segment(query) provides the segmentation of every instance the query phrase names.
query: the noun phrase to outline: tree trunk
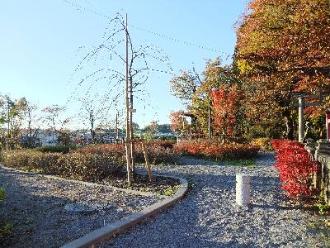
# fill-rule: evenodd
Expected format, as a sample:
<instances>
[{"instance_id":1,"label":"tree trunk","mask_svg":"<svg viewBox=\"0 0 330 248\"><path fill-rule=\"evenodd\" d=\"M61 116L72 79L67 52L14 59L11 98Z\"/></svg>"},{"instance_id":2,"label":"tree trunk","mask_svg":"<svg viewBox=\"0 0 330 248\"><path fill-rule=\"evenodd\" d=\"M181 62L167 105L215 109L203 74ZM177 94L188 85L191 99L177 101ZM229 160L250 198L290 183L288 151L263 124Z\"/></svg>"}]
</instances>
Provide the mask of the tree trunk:
<instances>
[{"instance_id":1,"label":"tree trunk","mask_svg":"<svg viewBox=\"0 0 330 248\"><path fill-rule=\"evenodd\" d=\"M144 155L145 161L145 165L147 170L149 181L150 182L152 182L152 174L151 167L150 165L148 156L146 148L144 143L142 140L141 144L142 146L142 150Z\"/></svg>"},{"instance_id":2,"label":"tree trunk","mask_svg":"<svg viewBox=\"0 0 330 248\"><path fill-rule=\"evenodd\" d=\"M286 129L286 133L285 135L287 139L293 140L294 138L294 122L290 114L291 113L285 113L285 121Z\"/></svg>"},{"instance_id":3,"label":"tree trunk","mask_svg":"<svg viewBox=\"0 0 330 248\"><path fill-rule=\"evenodd\" d=\"M131 153L131 149L130 145L132 141L130 136L131 128L130 118L130 114L131 108L130 110L129 92L130 88L129 81L128 73L129 75L128 60L128 42L129 44L128 38L127 19L127 15L126 13L125 28L125 34L126 52L125 69L126 71L125 76L126 74L125 95L126 115L126 133L125 148L126 152L127 172L127 181L129 186L131 186L132 182L132 166Z\"/></svg>"}]
</instances>

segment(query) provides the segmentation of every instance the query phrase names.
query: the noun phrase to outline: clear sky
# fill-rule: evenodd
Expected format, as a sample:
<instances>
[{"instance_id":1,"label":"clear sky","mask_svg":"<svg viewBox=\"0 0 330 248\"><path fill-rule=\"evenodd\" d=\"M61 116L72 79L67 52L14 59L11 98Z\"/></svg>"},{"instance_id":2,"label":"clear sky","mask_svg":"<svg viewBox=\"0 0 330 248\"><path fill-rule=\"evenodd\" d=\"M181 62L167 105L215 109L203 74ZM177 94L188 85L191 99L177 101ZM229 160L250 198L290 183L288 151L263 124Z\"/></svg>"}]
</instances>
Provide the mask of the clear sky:
<instances>
[{"instance_id":1,"label":"clear sky","mask_svg":"<svg viewBox=\"0 0 330 248\"><path fill-rule=\"evenodd\" d=\"M79 0L9 0L0 0L0 94L7 94L14 98L25 97L30 101L42 107L53 104L64 105L79 82L79 78L71 76L75 67L83 56L77 49L82 46L89 47L96 45L108 24L106 16L111 17L117 12L128 14L130 31L134 41L152 44L160 48L169 56L171 64L176 74L183 69L191 69L194 65L200 73L208 60L219 56L224 59L227 55L232 56L235 43L235 24L246 8L247 0L182 0L178 1L162 0ZM156 119L160 123L169 123L169 112L183 108L178 100L170 94L169 80L173 77L167 74L153 72L147 85L148 93L142 102L137 102L136 107L135 121L143 126ZM71 101L69 105L67 114L72 115L77 112L79 108L76 103ZM115 116L115 111L110 111L111 118ZM79 121L74 121L72 125L79 126ZM77 4L85 8L77 9ZM157 63L151 66L157 68ZM176 41L168 37L177 39Z\"/></svg>"}]
</instances>

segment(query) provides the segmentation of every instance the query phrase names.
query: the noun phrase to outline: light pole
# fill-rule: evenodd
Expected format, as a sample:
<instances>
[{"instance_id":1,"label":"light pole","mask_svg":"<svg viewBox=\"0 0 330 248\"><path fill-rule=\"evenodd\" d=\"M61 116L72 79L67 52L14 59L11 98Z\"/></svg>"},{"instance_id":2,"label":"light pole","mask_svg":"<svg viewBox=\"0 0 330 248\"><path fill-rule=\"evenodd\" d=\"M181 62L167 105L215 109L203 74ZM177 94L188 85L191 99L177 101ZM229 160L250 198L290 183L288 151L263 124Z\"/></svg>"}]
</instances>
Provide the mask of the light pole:
<instances>
[{"instance_id":1,"label":"light pole","mask_svg":"<svg viewBox=\"0 0 330 248\"><path fill-rule=\"evenodd\" d=\"M208 138L211 139L212 137L212 111L211 107L212 101L212 93L217 91L219 89L213 88L212 88L208 98Z\"/></svg>"},{"instance_id":2,"label":"light pole","mask_svg":"<svg viewBox=\"0 0 330 248\"><path fill-rule=\"evenodd\" d=\"M211 122L211 101L209 98L208 103L208 138L211 139L212 137Z\"/></svg>"},{"instance_id":3,"label":"light pole","mask_svg":"<svg viewBox=\"0 0 330 248\"><path fill-rule=\"evenodd\" d=\"M327 136L326 136L329 143L330 139L330 109L327 109L326 112L326 124Z\"/></svg>"},{"instance_id":4,"label":"light pole","mask_svg":"<svg viewBox=\"0 0 330 248\"><path fill-rule=\"evenodd\" d=\"M304 111L305 103L304 98L303 96L299 96L298 99L298 140L299 142L303 142L304 138Z\"/></svg>"}]
</instances>

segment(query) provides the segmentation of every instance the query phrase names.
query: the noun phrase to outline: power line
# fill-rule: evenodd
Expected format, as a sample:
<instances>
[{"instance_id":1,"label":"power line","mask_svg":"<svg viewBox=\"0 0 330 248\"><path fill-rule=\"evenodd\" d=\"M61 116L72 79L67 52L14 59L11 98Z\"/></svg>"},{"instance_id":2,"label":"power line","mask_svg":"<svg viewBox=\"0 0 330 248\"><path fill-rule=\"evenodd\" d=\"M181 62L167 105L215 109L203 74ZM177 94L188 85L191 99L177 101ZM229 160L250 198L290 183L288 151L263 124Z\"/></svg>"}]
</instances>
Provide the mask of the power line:
<instances>
[{"instance_id":1,"label":"power line","mask_svg":"<svg viewBox=\"0 0 330 248\"><path fill-rule=\"evenodd\" d=\"M129 26L137 30L138 30L149 33L153 35L167 40L172 41L176 43L180 43L186 46L194 47L205 50L213 52L222 54L226 56L230 56L218 49L210 47L204 45L189 41L178 39L174 37L150 30L136 26L137 25L129 25Z\"/></svg>"},{"instance_id":2,"label":"power line","mask_svg":"<svg viewBox=\"0 0 330 248\"><path fill-rule=\"evenodd\" d=\"M230 56L230 55L218 49L191 41L183 40L164 34L157 32L144 28L134 25L130 24L129 26L137 30L145 32L166 40L171 41L178 44L184 45L188 47L193 47L211 52L217 53L225 57L226 57L226 61ZM79 11L88 12L100 17L107 18L105 19L111 20L112 18L107 15L103 13L90 8L85 7L75 1L66 0L62 0L66 3L77 9Z\"/></svg>"}]
</instances>

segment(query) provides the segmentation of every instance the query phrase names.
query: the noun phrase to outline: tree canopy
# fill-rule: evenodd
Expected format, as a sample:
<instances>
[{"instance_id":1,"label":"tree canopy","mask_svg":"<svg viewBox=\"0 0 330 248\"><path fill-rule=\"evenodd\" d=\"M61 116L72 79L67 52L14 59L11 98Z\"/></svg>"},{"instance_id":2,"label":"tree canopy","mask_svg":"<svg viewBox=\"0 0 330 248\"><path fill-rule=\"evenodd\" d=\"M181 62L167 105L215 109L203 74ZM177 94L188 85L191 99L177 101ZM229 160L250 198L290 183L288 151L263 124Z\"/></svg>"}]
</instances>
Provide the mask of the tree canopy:
<instances>
[{"instance_id":1,"label":"tree canopy","mask_svg":"<svg viewBox=\"0 0 330 248\"><path fill-rule=\"evenodd\" d=\"M253 0L250 5L237 30L237 39L235 59L235 65L238 69L241 77L244 82L244 88L247 95L246 108L247 117L250 123L261 125L264 129L279 130L279 132L270 135L281 135L280 130L286 127L285 136L293 139L296 116L296 107L295 102L298 94L315 94L319 95L329 91L330 85L330 52L329 45L330 35L329 0ZM329 106L329 99L326 99L320 107L310 108L308 113L316 119L324 115L323 109Z\"/></svg>"}]
</instances>

